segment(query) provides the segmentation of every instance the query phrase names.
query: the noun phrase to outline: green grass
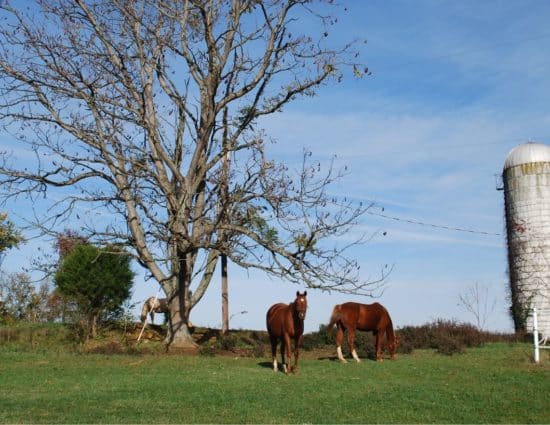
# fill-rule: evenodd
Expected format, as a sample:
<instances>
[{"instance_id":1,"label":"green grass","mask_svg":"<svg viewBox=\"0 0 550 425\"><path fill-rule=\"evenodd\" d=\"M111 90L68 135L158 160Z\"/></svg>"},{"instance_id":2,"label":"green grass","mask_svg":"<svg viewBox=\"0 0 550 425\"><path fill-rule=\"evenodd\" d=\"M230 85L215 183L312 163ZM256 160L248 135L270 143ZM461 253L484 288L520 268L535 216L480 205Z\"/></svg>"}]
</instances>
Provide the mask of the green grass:
<instances>
[{"instance_id":1,"label":"green grass","mask_svg":"<svg viewBox=\"0 0 550 425\"><path fill-rule=\"evenodd\" d=\"M0 348L0 422L7 423L406 423L550 423L550 361L546 352L542 365L531 363L531 346L527 344L491 344L482 348L470 349L461 355L443 356L430 351L419 350L410 355L403 355L396 361L350 363L342 365L331 359L302 359L300 374L288 376L272 372L269 359L164 355L147 355L143 356L82 354L46 351L40 353L17 350L5 345Z\"/></svg>"}]
</instances>

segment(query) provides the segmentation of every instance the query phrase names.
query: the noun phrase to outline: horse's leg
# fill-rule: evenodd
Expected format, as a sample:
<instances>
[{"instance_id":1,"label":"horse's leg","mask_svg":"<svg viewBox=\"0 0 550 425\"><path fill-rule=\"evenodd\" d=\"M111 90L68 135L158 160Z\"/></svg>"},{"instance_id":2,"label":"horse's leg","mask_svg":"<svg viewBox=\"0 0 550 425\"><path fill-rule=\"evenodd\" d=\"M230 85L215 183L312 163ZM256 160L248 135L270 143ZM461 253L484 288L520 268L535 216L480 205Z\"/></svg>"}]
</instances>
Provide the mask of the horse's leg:
<instances>
[{"instance_id":1,"label":"horse's leg","mask_svg":"<svg viewBox=\"0 0 550 425\"><path fill-rule=\"evenodd\" d=\"M356 362L360 362L360 359L357 354L354 343L356 329L353 327L349 327L348 330L348 342L351 353Z\"/></svg>"},{"instance_id":2,"label":"horse's leg","mask_svg":"<svg viewBox=\"0 0 550 425\"><path fill-rule=\"evenodd\" d=\"M344 332L343 328L339 323L337 326L336 338L335 336L337 349L337 354L339 361L343 363L347 363L347 362L343 356L342 351L342 345L344 336Z\"/></svg>"},{"instance_id":3,"label":"horse's leg","mask_svg":"<svg viewBox=\"0 0 550 425\"><path fill-rule=\"evenodd\" d=\"M154 325L154 311L152 308L150 311L151 325Z\"/></svg>"},{"instance_id":4,"label":"horse's leg","mask_svg":"<svg viewBox=\"0 0 550 425\"><path fill-rule=\"evenodd\" d=\"M386 338L387 348L390 354L391 361L396 359L397 340L397 338L394 334L394 337L391 343L388 334L386 330Z\"/></svg>"},{"instance_id":5,"label":"horse's leg","mask_svg":"<svg viewBox=\"0 0 550 425\"><path fill-rule=\"evenodd\" d=\"M289 374L291 370L291 357L292 353L291 348L291 342L290 335L287 333L284 334L284 339L282 345L284 348L285 352L282 352L283 362L285 362L284 366L284 370L286 374ZM286 358L286 363L285 360L285 356Z\"/></svg>"},{"instance_id":6,"label":"horse's leg","mask_svg":"<svg viewBox=\"0 0 550 425\"><path fill-rule=\"evenodd\" d=\"M293 371L294 373L298 373L299 369L298 370L298 365L299 349L303 339L303 335L302 334L299 338L295 338L294 357L294 364Z\"/></svg>"},{"instance_id":7,"label":"horse's leg","mask_svg":"<svg viewBox=\"0 0 550 425\"><path fill-rule=\"evenodd\" d=\"M271 348L272 354L272 361L274 373L278 371L278 366L276 358L276 354L278 342L278 338L270 335Z\"/></svg>"},{"instance_id":8,"label":"horse's leg","mask_svg":"<svg viewBox=\"0 0 550 425\"><path fill-rule=\"evenodd\" d=\"M375 341L376 353L376 361L383 361L381 352L382 350L382 342L384 334L384 329L380 329L375 332L375 337L376 337Z\"/></svg>"}]
</instances>

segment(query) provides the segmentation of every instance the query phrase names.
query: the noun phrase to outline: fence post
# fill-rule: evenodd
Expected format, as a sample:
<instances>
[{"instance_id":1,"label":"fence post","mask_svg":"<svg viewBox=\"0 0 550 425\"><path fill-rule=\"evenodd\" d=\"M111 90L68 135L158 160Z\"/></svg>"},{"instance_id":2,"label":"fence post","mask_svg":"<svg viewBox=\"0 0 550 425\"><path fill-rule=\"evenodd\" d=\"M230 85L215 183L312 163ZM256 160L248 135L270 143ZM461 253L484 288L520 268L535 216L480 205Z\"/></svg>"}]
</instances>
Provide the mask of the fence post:
<instances>
[{"instance_id":1,"label":"fence post","mask_svg":"<svg viewBox=\"0 0 550 425\"><path fill-rule=\"evenodd\" d=\"M533 308L533 328L534 350L534 359L535 363L539 363L540 360L539 345L538 325L537 320L537 310L536 308L537 307Z\"/></svg>"}]
</instances>

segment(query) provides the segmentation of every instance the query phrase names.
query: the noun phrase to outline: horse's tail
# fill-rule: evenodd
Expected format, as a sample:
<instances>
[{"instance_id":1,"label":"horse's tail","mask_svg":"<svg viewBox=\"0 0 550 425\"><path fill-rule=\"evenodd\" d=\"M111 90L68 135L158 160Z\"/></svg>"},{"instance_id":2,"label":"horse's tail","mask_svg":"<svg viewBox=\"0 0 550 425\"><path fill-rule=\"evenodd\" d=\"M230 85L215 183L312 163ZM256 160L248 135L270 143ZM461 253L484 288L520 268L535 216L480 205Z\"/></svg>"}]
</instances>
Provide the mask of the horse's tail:
<instances>
[{"instance_id":1,"label":"horse's tail","mask_svg":"<svg viewBox=\"0 0 550 425\"><path fill-rule=\"evenodd\" d=\"M150 298L148 298L144 303L142 307L140 318L142 323L145 322L147 314L149 313L150 308L149 304L150 302Z\"/></svg>"},{"instance_id":2,"label":"horse's tail","mask_svg":"<svg viewBox=\"0 0 550 425\"><path fill-rule=\"evenodd\" d=\"M395 334L392 321L390 315L386 312L387 316L386 335L387 346L393 359L394 356L397 348L398 341L397 337Z\"/></svg>"},{"instance_id":3,"label":"horse's tail","mask_svg":"<svg viewBox=\"0 0 550 425\"><path fill-rule=\"evenodd\" d=\"M329 324L328 324L326 329L327 333L331 334L334 326L341 318L341 307L340 305L336 305L333 310L330 320Z\"/></svg>"}]
</instances>

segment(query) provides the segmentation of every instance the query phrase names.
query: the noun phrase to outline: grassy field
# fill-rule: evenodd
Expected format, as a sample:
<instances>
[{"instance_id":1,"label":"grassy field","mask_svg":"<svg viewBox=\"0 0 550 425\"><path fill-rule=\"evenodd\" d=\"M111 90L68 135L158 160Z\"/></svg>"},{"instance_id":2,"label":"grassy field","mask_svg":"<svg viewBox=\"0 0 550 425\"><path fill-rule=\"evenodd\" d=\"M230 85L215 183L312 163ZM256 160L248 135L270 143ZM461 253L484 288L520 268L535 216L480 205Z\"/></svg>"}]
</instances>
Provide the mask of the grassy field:
<instances>
[{"instance_id":1,"label":"grassy field","mask_svg":"<svg viewBox=\"0 0 550 425\"><path fill-rule=\"evenodd\" d=\"M301 363L301 374L288 376L273 372L268 358L250 358L167 355L114 355L82 354L50 351L30 352L0 346L0 422L5 423L550 423L550 361L546 352L541 365L531 363L531 346L527 344L496 344L467 350L463 355L445 356L426 350L419 350L393 361L339 364L330 356L318 356L308 352Z\"/></svg>"}]
</instances>

